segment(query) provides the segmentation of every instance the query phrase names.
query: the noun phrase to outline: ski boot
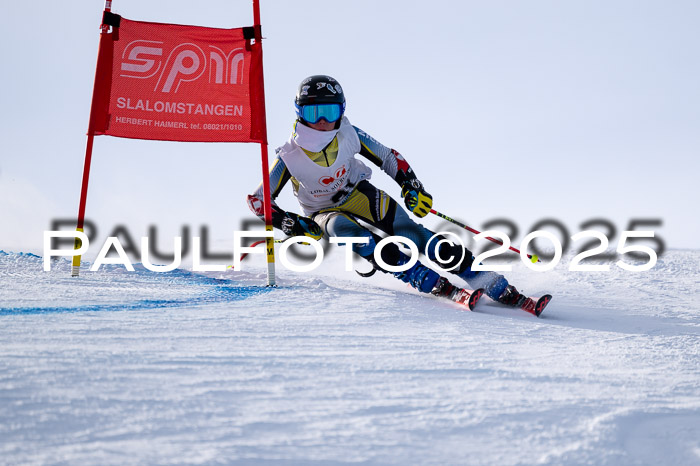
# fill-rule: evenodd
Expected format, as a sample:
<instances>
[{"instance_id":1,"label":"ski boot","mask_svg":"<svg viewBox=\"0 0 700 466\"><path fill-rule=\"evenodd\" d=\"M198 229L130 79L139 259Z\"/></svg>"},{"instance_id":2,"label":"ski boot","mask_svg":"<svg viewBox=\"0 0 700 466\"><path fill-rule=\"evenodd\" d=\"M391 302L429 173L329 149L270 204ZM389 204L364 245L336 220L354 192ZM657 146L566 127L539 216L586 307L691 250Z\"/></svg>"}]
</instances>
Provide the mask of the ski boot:
<instances>
[{"instance_id":1,"label":"ski boot","mask_svg":"<svg viewBox=\"0 0 700 466\"><path fill-rule=\"evenodd\" d=\"M520 308L528 312L534 313L535 303L532 299L527 297L519 292L513 285L508 285L501 295L499 297L497 301L508 306Z\"/></svg>"},{"instance_id":2,"label":"ski boot","mask_svg":"<svg viewBox=\"0 0 700 466\"><path fill-rule=\"evenodd\" d=\"M539 317L551 299L551 295L544 295L536 301L518 292L514 286L508 285L504 291L499 297L497 301L508 306L519 308L538 317Z\"/></svg>"},{"instance_id":3,"label":"ski boot","mask_svg":"<svg viewBox=\"0 0 700 466\"><path fill-rule=\"evenodd\" d=\"M458 303L466 306L472 311L483 293L483 289L479 289L472 291L460 288L453 285L445 277L440 277L430 293L439 297L444 297Z\"/></svg>"}]
</instances>

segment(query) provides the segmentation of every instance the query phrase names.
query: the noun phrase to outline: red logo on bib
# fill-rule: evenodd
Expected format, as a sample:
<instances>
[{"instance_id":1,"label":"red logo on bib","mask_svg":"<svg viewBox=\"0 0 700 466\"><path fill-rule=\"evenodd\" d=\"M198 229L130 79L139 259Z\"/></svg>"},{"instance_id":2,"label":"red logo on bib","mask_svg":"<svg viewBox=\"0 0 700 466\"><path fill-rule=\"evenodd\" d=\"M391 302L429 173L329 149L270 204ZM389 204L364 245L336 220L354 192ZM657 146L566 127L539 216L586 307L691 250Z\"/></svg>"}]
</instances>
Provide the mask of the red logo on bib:
<instances>
[{"instance_id":1,"label":"red logo on bib","mask_svg":"<svg viewBox=\"0 0 700 466\"><path fill-rule=\"evenodd\" d=\"M336 177L330 176L326 176L322 177L319 179L319 183L324 186L328 186L332 183L340 179L344 176L346 175L347 171L345 166L344 165L336 171L335 176Z\"/></svg>"}]
</instances>

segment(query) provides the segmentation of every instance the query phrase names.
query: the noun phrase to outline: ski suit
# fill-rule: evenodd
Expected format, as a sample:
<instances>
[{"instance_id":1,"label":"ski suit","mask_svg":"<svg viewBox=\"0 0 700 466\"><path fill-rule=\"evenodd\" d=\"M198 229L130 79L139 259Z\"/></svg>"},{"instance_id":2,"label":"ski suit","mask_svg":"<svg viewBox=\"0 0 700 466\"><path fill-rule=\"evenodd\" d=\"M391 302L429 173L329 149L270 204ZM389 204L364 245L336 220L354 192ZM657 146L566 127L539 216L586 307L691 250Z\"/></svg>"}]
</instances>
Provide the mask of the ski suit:
<instances>
[{"instance_id":1,"label":"ski suit","mask_svg":"<svg viewBox=\"0 0 700 466\"><path fill-rule=\"evenodd\" d=\"M398 152L381 144L362 130L351 125L347 117L343 117L338 129L331 131L317 131L297 121L290 139L275 152L277 156L270 170L270 182L273 226L279 229L286 212L278 207L275 200L288 181L292 182L294 193L304 213L319 225L328 236L343 237L367 237L368 244L353 244L354 252L371 262L375 268L382 270L373 259L374 250L380 238L360 223L366 223L389 235L402 236L410 240L422 251L434 233L411 219L403 208L390 195L370 184L372 170L354 156L359 154L382 170L400 184L416 178L412 168ZM462 251L443 243L447 250L440 249L440 257L464 258L452 272L468 282L472 288L484 288L487 295L496 301L509 283L504 277L493 272L473 272L470 267L473 262L472 253L465 249L463 257ZM438 273L418 262L405 272L391 272L398 278L423 292L430 292L440 278ZM389 265L404 265L410 260L395 244L391 243L382 249L382 259ZM248 205L257 216L264 220L263 198L263 183L248 198ZM429 259L436 261L434 246L427 251ZM454 262L446 264L446 268L453 266ZM430 245L436 245L435 238Z\"/></svg>"}]
</instances>

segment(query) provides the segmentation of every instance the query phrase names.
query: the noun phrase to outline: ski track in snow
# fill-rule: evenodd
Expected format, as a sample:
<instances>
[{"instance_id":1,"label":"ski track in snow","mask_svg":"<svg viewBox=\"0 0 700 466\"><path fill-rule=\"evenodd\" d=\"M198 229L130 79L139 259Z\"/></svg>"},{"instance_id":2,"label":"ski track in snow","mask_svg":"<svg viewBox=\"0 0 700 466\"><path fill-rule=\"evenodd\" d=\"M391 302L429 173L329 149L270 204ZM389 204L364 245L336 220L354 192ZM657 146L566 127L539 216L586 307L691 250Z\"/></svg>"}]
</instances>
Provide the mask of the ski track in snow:
<instances>
[{"instance_id":1,"label":"ski track in snow","mask_svg":"<svg viewBox=\"0 0 700 466\"><path fill-rule=\"evenodd\" d=\"M416 293L385 274L365 280L346 272L298 274L279 269L279 289L266 289L261 271L216 273L125 271L117 265L71 279L68 260L55 261L51 272L43 272L41 257L0 251L0 464L452 464L700 464L700 306L697 301L700 251L670 250L650 272L634 274L612 266L610 272L572 273L562 267L540 275L518 266L507 278L530 295L551 292L555 297L541 319L482 300L474 313L454 304Z\"/></svg>"}]
</instances>

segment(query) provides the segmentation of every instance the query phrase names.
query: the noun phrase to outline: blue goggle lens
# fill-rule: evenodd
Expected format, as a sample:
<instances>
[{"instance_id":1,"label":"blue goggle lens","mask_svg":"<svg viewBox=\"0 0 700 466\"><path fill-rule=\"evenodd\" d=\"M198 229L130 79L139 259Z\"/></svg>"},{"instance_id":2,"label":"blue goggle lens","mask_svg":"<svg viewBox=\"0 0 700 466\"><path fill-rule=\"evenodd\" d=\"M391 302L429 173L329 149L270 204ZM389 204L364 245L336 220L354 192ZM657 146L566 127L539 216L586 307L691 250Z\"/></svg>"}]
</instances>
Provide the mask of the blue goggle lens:
<instances>
[{"instance_id":1,"label":"blue goggle lens","mask_svg":"<svg viewBox=\"0 0 700 466\"><path fill-rule=\"evenodd\" d=\"M297 106L297 112L301 118L309 123L316 124L319 120L324 119L330 123L335 122L341 118L343 113L343 105L339 104L318 104L314 105L306 105L302 107Z\"/></svg>"}]
</instances>

